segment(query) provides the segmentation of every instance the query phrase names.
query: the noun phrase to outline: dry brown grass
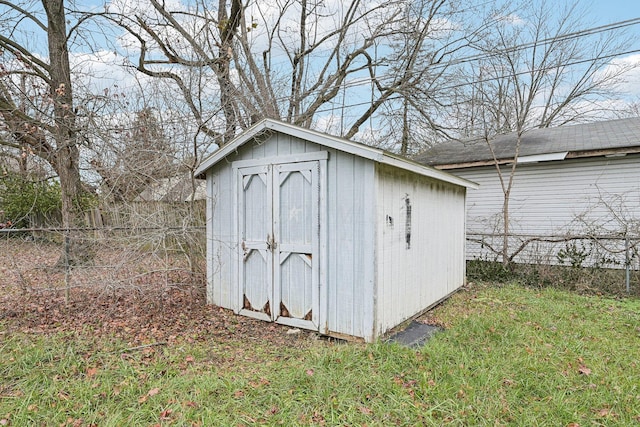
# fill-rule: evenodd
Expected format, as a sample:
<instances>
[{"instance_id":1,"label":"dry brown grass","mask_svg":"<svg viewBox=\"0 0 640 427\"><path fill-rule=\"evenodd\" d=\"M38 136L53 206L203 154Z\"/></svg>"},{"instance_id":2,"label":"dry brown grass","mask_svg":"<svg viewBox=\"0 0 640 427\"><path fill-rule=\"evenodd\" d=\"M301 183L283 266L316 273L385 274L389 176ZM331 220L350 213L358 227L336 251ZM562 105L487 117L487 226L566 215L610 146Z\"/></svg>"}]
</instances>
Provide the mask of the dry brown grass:
<instances>
[{"instance_id":1,"label":"dry brown grass","mask_svg":"<svg viewBox=\"0 0 640 427\"><path fill-rule=\"evenodd\" d=\"M273 325L235 315L230 311L207 305L204 293L205 280L201 265L194 267L183 254L174 253L170 256L160 256L158 252L138 250L130 247L100 247L91 265L70 268L69 281L65 283L65 269L58 266L62 245L50 242L37 242L7 238L0 240L0 257L3 261L0 267L0 319L9 331L25 331L38 333L77 332L112 335L136 345L158 342L170 342L178 338L194 340L213 338L219 340L234 341L263 339L285 345L299 341L299 337L286 334L289 328Z\"/></svg>"}]
</instances>

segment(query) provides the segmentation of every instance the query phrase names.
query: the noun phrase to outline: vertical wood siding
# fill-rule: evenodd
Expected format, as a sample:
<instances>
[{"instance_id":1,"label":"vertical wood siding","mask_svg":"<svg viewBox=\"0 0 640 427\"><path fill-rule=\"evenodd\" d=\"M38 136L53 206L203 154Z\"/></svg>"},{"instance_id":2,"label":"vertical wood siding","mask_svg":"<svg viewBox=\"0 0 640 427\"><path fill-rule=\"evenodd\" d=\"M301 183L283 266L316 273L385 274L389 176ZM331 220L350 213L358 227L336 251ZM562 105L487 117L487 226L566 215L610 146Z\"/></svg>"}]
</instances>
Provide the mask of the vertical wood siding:
<instances>
[{"instance_id":1,"label":"vertical wood siding","mask_svg":"<svg viewBox=\"0 0 640 427\"><path fill-rule=\"evenodd\" d=\"M377 243L376 262L378 279L376 321L377 333L381 334L439 301L464 284L465 206L465 189L380 164L377 168Z\"/></svg>"},{"instance_id":2,"label":"vertical wood siding","mask_svg":"<svg viewBox=\"0 0 640 427\"><path fill-rule=\"evenodd\" d=\"M325 292L323 304L327 317L320 327L321 332L343 334L373 340L374 234L375 230L374 189L375 180L374 165L371 161L353 155L335 151L291 136L275 133L256 144L247 144L225 160L213 166L207 173L209 192L207 213L208 235L208 302L217 305L239 311L237 300L237 244L235 235L236 221L234 215L235 191L231 163L238 160L260 159L284 155L321 151L329 151L326 175L326 193L320 196L326 198L326 212L321 213L326 222L320 226L325 239L326 251L325 270L322 275L326 283L319 283Z\"/></svg>"},{"instance_id":3,"label":"vertical wood siding","mask_svg":"<svg viewBox=\"0 0 640 427\"><path fill-rule=\"evenodd\" d=\"M371 340L373 335L374 244L375 216L373 206L374 166L372 162L354 155L331 151L327 171L327 254L327 329L332 332L360 337Z\"/></svg>"},{"instance_id":4,"label":"vertical wood siding","mask_svg":"<svg viewBox=\"0 0 640 427\"><path fill-rule=\"evenodd\" d=\"M207 301L212 304L238 311L235 295L236 291L234 285L238 282L237 273L237 244L234 231L236 224L233 207L235 190L231 167L223 164L217 164L207 172L207 185L209 186L207 200L208 209L207 216L208 275L207 294Z\"/></svg>"},{"instance_id":5,"label":"vertical wood siding","mask_svg":"<svg viewBox=\"0 0 640 427\"><path fill-rule=\"evenodd\" d=\"M220 162L207 171L208 189L207 231L208 259L208 272L207 299L209 303L232 309L236 311L240 309L236 300L238 279L237 268L237 253L238 243L235 236L236 222L234 205L235 201L235 190L231 162L238 160L259 159L265 157L301 153L318 150L318 146L281 134L275 134L270 137L264 139L258 144L248 144L240 148L236 154L227 157L226 162Z\"/></svg>"}]
</instances>

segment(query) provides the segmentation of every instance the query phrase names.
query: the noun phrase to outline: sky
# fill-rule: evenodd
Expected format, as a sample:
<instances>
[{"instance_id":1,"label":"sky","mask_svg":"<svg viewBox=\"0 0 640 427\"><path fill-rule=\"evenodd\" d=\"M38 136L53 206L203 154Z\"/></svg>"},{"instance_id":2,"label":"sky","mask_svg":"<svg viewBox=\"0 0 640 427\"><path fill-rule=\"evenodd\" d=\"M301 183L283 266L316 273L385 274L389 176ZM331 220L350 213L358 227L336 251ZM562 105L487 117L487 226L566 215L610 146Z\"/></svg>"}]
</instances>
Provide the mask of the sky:
<instances>
[{"instance_id":1,"label":"sky","mask_svg":"<svg viewBox=\"0 0 640 427\"><path fill-rule=\"evenodd\" d=\"M580 0L588 9L589 15L586 20L592 22L594 27L607 24L624 21L636 18L640 18L640 0ZM640 70L628 77L624 90L631 99L640 99ZM634 25L629 27L629 33L634 36L635 41L629 50L640 50L640 25ZM640 52L631 56L636 61L640 61Z\"/></svg>"},{"instance_id":2,"label":"sky","mask_svg":"<svg viewBox=\"0 0 640 427\"><path fill-rule=\"evenodd\" d=\"M640 18L640 0L577 0L580 6L586 9L588 15L584 18L585 25L594 27L624 21L635 18ZM630 92L629 96L640 99L640 70L634 75L628 77L629 83L626 88ZM640 50L640 24L629 26L629 33L635 35L635 42L628 50ZM640 52L634 55L633 61L640 61ZM557 0L547 0L549 4L553 4ZM179 2L185 0L174 0L172 1ZM570 3L574 0L564 0ZM585 28L576 28L577 31Z\"/></svg>"},{"instance_id":3,"label":"sky","mask_svg":"<svg viewBox=\"0 0 640 427\"><path fill-rule=\"evenodd\" d=\"M72 53L72 61L76 64L80 64L85 71L93 76L92 84L98 93L108 89L112 89L116 82L120 88L127 87L136 87L135 83L131 75L127 74L120 65L123 61L122 57L116 56L108 46L95 52L88 52L80 53L76 51ZM594 27L627 20L634 18L640 18L640 0L578 0L580 5L587 9L588 16L584 19L585 25ZM640 100L640 70L629 76L623 90L628 98ZM640 28L640 24L629 27L629 32L636 35L634 44L630 49L639 51L632 57L627 56L627 61L640 62ZM91 4L100 10L104 7L104 0L88 0L87 4ZM176 3L189 0L167 0L171 3ZM548 4L554 5L557 0L546 0ZM481 0L470 0L475 3ZM576 28L577 31L585 28ZM113 0L107 0L108 4ZM565 0L569 3L573 0Z\"/></svg>"},{"instance_id":4,"label":"sky","mask_svg":"<svg viewBox=\"0 0 640 427\"><path fill-rule=\"evenodd\" d=\"M621 21L633 18L640 17L640 0L593 0L591 9L593 10L593 16L598 22L603 24Z\"/></svg>"},{"instance_id":5,"label":"sky","mask_svg":"<svg viewBox=\"0 0 640 427\"><path fill-rule=\"evenodd\" d=\"M592 18L594 27L636 18L640 18L640 0L583 0L589 9L589 16ZM630 27L630 32L637 35L634 49L640 49L640 25L635 25Z\"/></svg>"}]
</instances>

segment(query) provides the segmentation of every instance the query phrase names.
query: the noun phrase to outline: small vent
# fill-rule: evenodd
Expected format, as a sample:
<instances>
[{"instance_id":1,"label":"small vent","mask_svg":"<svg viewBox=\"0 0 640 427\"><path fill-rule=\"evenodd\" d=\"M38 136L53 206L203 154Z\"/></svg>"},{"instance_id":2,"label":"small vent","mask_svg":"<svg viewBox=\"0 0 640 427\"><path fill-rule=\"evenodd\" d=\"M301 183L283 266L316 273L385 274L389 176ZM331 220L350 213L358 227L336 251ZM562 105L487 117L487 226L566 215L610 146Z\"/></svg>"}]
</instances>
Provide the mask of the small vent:
<instances>
[{"instance_id":1,"label":"small vent","mask_svg":"<svg viewBox=\"0 0 640 427\"><path fill-rule=\"evenodd\" d=\"M408 197L408 193L405 197L405 211L406 215L405 224L405 231L406 249L410 249L411 245L411 218L412 208L409 196Z\"/></svg>"}]
</instances>

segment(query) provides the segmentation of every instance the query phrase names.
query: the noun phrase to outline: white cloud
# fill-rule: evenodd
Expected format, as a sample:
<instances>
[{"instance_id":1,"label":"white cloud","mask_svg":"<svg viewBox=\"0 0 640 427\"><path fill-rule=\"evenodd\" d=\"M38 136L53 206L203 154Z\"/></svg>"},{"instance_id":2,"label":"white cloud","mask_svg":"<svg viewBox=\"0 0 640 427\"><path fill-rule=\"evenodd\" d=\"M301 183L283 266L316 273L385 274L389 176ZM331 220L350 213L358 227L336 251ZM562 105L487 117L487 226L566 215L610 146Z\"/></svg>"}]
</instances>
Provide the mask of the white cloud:
<instances>
[{"instance_id":1,"label":"white cloud","mask_svg":"<svg viewBox=\"0 0 640 427\"><path fill-rule=\"evenodd\" d=\"M70 52L70 62L74 74L76 86L81 86L87 88L92 92L102 92L106 90L113 90L114 87L125 89L135 87L139 85L134 74L127 71L124 66L129 60L111 51L102 50L91 53L84 53ZM146 80L146 76L137 76L138 79Z\"/></svg>"},{"instance_id":2,"label":"white cloud","mask_svg":"<svg viewBox=\"0 0 640 427\"><path fill-rule=\"evenodd\" d=\"M510 24L514 26L522 26L527 24L527 22L522 18L516 14L514 13L498 16L494 17L496 21Z\"/></svg>"},{"instance_id":3,"label":"white cloud","mask_svg":"<svg viewBox=\"0 0 640 427\"><path fill-rule=\"evenodd\" d=\"M615 72L621 69L627 69L622 76L621 82L616 85L616 89L623 95L633 97L640 97L640 54L634 54L625 57L613 59L608 67L602 71L604 73Z\"/></svg>"}]
</instances>

